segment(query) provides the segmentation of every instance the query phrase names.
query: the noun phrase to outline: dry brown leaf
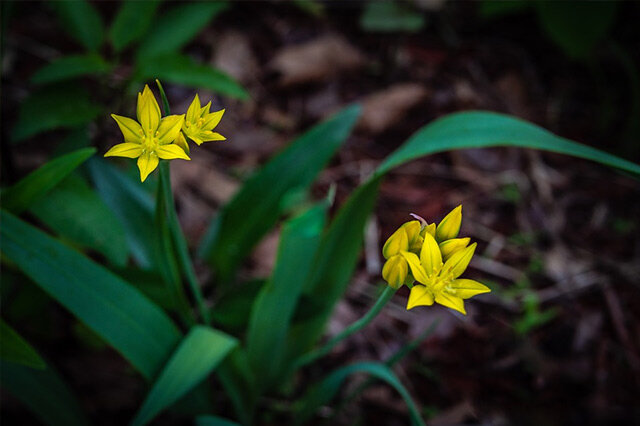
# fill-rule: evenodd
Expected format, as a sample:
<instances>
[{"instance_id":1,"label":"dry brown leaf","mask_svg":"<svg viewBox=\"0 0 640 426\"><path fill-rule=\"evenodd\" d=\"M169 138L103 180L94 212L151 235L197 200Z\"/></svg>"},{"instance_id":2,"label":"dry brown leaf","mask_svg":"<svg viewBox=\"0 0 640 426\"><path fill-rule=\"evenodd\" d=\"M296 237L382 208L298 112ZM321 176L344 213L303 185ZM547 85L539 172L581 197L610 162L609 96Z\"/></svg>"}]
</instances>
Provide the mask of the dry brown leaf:
<instances>
[{"instance_id":1,"label":"dry brown leaf","mask_svg":"<svg viewBox=\"0 0 640 426\"><path fill-rule=\"evenodd\" d=\"M360 128L370 133L377 134L387 130L400 121L410 109L422 102L428 96L429 92L424 86L416 83L402 83L390 87L382 91L373 94L366 98L363 103L363 113L359 123Z\"/></svg>"}]
</instances>

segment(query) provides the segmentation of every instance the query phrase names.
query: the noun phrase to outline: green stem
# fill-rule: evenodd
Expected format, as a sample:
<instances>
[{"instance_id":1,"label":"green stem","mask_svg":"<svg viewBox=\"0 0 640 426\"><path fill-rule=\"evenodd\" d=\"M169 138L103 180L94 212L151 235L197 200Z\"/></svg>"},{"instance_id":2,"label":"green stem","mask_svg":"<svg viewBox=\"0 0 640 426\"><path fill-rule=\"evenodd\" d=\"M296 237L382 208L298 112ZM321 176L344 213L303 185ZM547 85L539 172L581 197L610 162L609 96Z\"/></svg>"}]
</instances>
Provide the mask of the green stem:
<instances>
[{"instance_id":1,"label":"green stem","mask_svg":"<svg viewBox=\"0 0 640 426\"><path fill-rule=\"evenodd\" d=\"M171 186L170 173L170 169L168 161L161 161L159 166L160 172L160 186L159 190L163 192L167 215L169 229L172 241L178 257L181 269L188 282L191 292L200 312L201 318L208 326L211 322L209 312L206 308L199 284L190 258L187 243L179 223L175 209L175 204ZM162 100L166 116L170 114L170 108L166 94L160 81L156 79L156 81Z\"/></svg>"},{"instance_id":2,"label":"green stem","mask_svg":"<svg viewBox=\"0 0 640 426\"><path fill-rule=\"evenodd\" d=\"M294 369L300 368L327 354L341 341L362 329L365 327L374 319L393 296L397 290L387 286L371 309L360 319L353 323L331 339L320 348L300 357L295 363Z\"/></svg>"}]
</instances>

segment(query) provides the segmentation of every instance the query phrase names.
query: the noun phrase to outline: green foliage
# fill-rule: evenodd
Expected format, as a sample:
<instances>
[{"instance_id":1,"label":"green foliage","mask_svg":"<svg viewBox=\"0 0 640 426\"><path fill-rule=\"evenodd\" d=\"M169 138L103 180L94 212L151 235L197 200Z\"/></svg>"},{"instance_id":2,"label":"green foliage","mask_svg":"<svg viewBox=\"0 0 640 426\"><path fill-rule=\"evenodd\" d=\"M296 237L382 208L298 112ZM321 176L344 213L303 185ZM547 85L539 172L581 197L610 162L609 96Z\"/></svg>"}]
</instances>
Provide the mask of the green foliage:
<instances>
[{"instance_id":1,"label":"green foliage","mask_svg":"<svg viewBox=\"0 0 640 426\"><path fill-rule=\"evenodd\" d=\"M88 185L85 180L76 175L70 175L55 188L30 207L30 212L49 228L62 238L68 239L82 247L92 249L102 254L115 266L124 266L128 259L129 252L123 226L113 212Z\"/></svg>"},{"instance_id":2,"label":"green foliage","mask_svg":"<svg viewBox=\"0 0 640 426\"><path fill-rule=\"evenodd\" d=\"M102 109L90 100L88 92L79 86L71 84L62 84L53 86L47 86L31 94L22 104L19 111L19 118L13 129L12 138L14 142L19 142L43 132L63 128L73 128L92 121L101 113Z\"/></svg>"},{"instance_id":3,"label":"green foliage","mask_svg":"<svg viewBox=\"0 0 640 426\"><path fill-rule=\"evenodd\" d=\"M210 261L223 281L230 279L235 269L253 247L276 223L282 211L282 201L288 193L308 188L316 176L346 139L360 114L360 108L353 105L313 128L300 137L250 178L241 189L219 214L210 227L201 244L200 255Z\"/></svg>"},{"instance_id":4,"label":"green foliage","mask_svg":"<svg viewBox=\"0 0 640 426\"><path fill-rule=\"evenodd\" d=\"M216 416L201 416L196 419L196 426L239 426L239 424L229 420Z\"/></svg>"},{"instance_id":5,"label":"green foliage","mask_svg":"<svg viewBox=\"0 0 640 426\"><path fill-rule=\"evenodd\" d=\"M100 56L96 54L90 53L91 54L65 56L55 60L39 69L31 78L31 82L35 84L48 84L76 78L89 75L98 75L108 73L113 67Z\"/></svg>"},{"instance_id":6,"label":"green foliage","mask_svg":"<svg viewBox=\"0 0 640 426\"><path fill-rule=\"evenodd\" d=\"M62 156L47 163L24 178L2 193L2 208L13 213L18 214L26 209L43 197L78 167L82 163L95 153L95 148L84 148Z\"/></svg>"},{"instance_id":7,"label":"green foliage","mask_svg":"<svg viewBox=\"0 0 640 426\"><path fill-rule=\"evenodd\" d=\"M180 338L179 331L163 311L147 299L128 283L79 253L63 245L48 235L3 210L0 215L3 225L0 231L2 241L2 254L17 265L21 270L52 297L69 310L124 356L144 376L149 378L155 375Z\"/></svg>"},{"instance_id":8,"label":"green foliage","mask_svg":"<svg viewBox=\"0 0 640 426\"><path fill-rule=\"evenodd\" d=\"M42 369L46 368L46 364L32 346L26 341L12 328L2 320L0 318L0 340L2 343L0 346L0 357L2 360L37 369Z\"/></svg>"},{"instance_id":9,"label":"green foliage","mask_svg":"<svg viewBox=\"0 0 640 426\"><path fill-rule=\"evenodd\" d=\"M526 291L523 300L523 305L524 311L522 317L514 323L514 328L517 333L521 335L525 335L537 328L553 320L558 315L558 310L555 308L548 309L544 311L540 309L540 304L539 299L535 293L531 291Z\"/></svg>"},{"instance_id":10,"label":"green foliage","mask_svg":"<svg viewBox=\"0 0 640 426\"><path fill-rule=\"evenodd\" d=\"M104 38L104 25L98 12L87 0L62 0L49 3L58 15L62 29L87 49L91 51L95 51L99 49Z\"/></svg>"},{"instance_id":11,"label":"green foliage","mask_svg":"<svg viewBox=\"0 0 640 426\"><path fill-rule=\"evenodd\" d=\"M109 30L109 37L115 51L120 52L130 44L138 40L147 33L152 24L157 9L161 2L160 0L147 0L143 1L133 0L126 0L121 5L113 21Z\"/></svg>"},{"instance_id":12,"label":"green foliage","mask_svg":"<svg viewBox=\"0 0 640 426\"><path fill-rule=\"evenodd\" d=\"M248 99L248 94L244 88L233 79L226 74L208 65L198 64L188 57L177 53L170 53L159 56L155 56L152 60L147 60L141 61L138 65L136 77L141 80L147 80L157 78L164 81L189 87L208 89L220 94L239 99Z\"/></svg>"},{"instance_id":13,"label":"green foliage","mask_svg":"<svg viewBox=\"0 0 640 426\"><path fill-rule=\"evenodd\" d=\"M423 15L413 9L409 3L402 1L382 1L374 0L367 4L360 20L360 26L363 30L373 32L418 32L424 28L425 24L425 19Z\"/></svg>"},{"instance_id":14,"label":"green foliage","mask_svg":"<svg viewBox=\"0 0 640 426\"><path fill-rule=\"evenodd\" d=\"M163 369L142 406L131 424L141 426L147 423L161 411L171 405L187 392L207 377L237 343L235 339L208 327L196 326L184 338Z\"/></svg>"},{"instance_id":15,"label":"green foliage","mask_svg":"<svg viewBox=\"0 0 640 426\"><path fill-rule=\"evenodd\" d=\"M218 14L225 10L229 5L223 1L214 2L200 2L177 4L158 18L150 31L145 37L138 48L138 61L143 62L164 54L178 51L188 43Z\"/></svg>"},{"instance_id":16,"label":"green foliage","mask_svg":"<svg viewBox=\"0 0 640 426\"><path fill-rule=\"evenodd\" d=\"M85 418L75 397L58 375L50 366L45 370L37 370L16 364L0 361L0 375L2 379L2 387L28 407L43 424L51 426L83 426L89 424Z\"/></svg>"}]
</instances>

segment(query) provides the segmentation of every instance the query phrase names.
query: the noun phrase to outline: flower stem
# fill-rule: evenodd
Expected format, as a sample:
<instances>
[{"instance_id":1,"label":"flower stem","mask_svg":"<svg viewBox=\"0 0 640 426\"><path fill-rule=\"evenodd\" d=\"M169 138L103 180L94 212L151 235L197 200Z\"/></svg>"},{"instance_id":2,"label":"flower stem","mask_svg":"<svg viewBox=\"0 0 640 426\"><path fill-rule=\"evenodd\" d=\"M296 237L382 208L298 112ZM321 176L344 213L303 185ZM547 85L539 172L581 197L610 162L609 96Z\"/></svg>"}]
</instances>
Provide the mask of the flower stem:
<instances>
[{"instance_id":1,"label":"flower stem","mask_svg":"<svg viewBox=\"0 0 640 426\"><path fill-rule=\"evenodd\" d=\"M300 357L295 363L295 369L300 368L327 354L341 341L367 326L379 313L394 295L397 290L387 286L374 305L364 316L347 327L337 335L331 339L320 348Z\"/></svg>"}]
</instances>

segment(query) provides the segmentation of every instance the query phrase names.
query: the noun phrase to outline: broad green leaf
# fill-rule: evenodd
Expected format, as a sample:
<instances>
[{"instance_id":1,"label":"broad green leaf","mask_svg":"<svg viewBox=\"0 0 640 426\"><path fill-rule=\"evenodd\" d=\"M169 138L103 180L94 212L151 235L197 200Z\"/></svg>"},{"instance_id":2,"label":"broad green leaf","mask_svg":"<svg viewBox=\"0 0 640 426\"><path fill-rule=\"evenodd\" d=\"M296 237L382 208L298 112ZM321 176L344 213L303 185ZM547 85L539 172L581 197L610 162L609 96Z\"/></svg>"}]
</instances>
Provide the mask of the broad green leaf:
<instances>
[{"instance_id":1,"label":"broad green leaf","mask_svg":"<svg viewBox=\"0 0 640 426\"><path fill-rule=\"evenodd\" d=\"M2 320L0 320L0 358L6 361L23 365L31 368L40 369L46 368L46 364L32 346L26 341L11 327Z\"/></svg>"},{"instance_id":2,"label":"broad green leaf","mask_svg":"<svg viewBox=\"0 0 640 426\"><path fill-rule=\"evenodd\" d=\"M144 1L136 0L127 0L122 3L111 25L109 32L109 37L116 52L120 52L131 43L140 39L149 29L154 19L157 8L161 2L158 0L148 0Z\"/></svg>"},{"instance_id":3,"label":"broad green leaf","mask_svg":"<svg viewBox=\"0 0 640 426\"><path fill-rule=\"evenodd\" d=\"M93 120L102 112L102 107L90 101L88 92L76 84L68 83L45 87L33 93L20 105L18 119L13 129L12 140L16 143L43 132L63 128L73 128Z\"/></svg>"},{"instance_id":4,"label":"broad green leaf","mask_svg":"<svg viewBox=\"0 0 640 426\"><path fill-rule=\"evenodd\" d=\"M49 3L58 15L62 29L86 48L91 51L96 51L102 43L104 36L104 25L98 11L93 7L89 1L83 0L62 0Z\"/></svg>"},{"instance_id":5,"label":"broad green leaf","mask_svg":"<svg viewBox=\"0 0 640 426\"><path fill-rule=\"evenodd\" d=\"M385 382L394 388L403 398L409 409L411 421L415 425L425 425L418 410L409 393L391 369L383 364L374 362L360 362L337 369L311 388L296 404L298 410L295 416L295 420L296 424L307 424L318 409L332 400L339 390L345 380L352 374L363 373L370 375Z\"/></svg>"},{"instance_id":6,"label":"broad green leaf","mask_svg":"<svg viewBox=\"0 0 640 426\"><path fill-rule=\"evenodd\" d=\"M304 295L308 301L312 301L313 305L306 305L301 301L300 309L309 311L304 318L300 318L292 328L287 340L287 355L289 359L295 358L306 351L321 337L327 321L339 299L343 296L360 256L365 226L375 203L380 179L376 178L359 187L339 210L323 237L304 285Z\"/></svg>"},{"instance_id":7,"label":"broad green leaf","mask_svg":"<svg viewBox=\"0 0 640 426\"><path fill-rule=\"evenodd\" d=\"M45 370L35 370L31 368L11 363L0 361L0 374L2 378L2 387L19 400L45 425L54 426L78 426L89 425L76 399L67 386L50 366Z\"/></svg>"},{"instance_id":8,"label":"broad green leaf","mask_svg":"<svg viewBox=\"0 0 640 426\"><path fill-rule=\"evenodd\" d=\"M281 373L286 335L289 329L291 319L298 303L305 277L305 272L309 270L323 230L326 219L327 202L323 202L288 221L283 228L275 268L271 278L262 288L253 305L248 329L246 349L258 386L266 385ZM264 368L264 359L270 360L268 369Z\"/></svg>"},{"instance_id":9,"label":"broad green leaf","mask_svg":"<svg viewBox=\"0 0 640 426\"><path fill-rule=\"evenodd\" d=\"M155 22L150 32L145 36L138 49L138 62L144 62L148 59L165 53L178 51L188 43L218 14L227 9L229 3L222 1L215 2L198 2L183 4L177 4L160 16Z\"/></svg>"},{"instance_id":10,"label":"broad green leaf","mask_svg":"<svg viewBox=\"0 0 640 426\"><path fill-rule=\"evenodd\" d=\"M47 84L72 79L83 76L106 74L111 70L112 66L97 54L88 54L84 55L72 55L59 58L41 68L32 75L31 82L35 84Z\"/></svg>"},{"instance_id":11,"label":"broad green leaf","mask_svg":"<svg viewBox=\"0 0 640 426\"><path fill-rule=\"evenodd\" d=\"M569 155L594 161L635 174L640 174L640 166L631 162L591 147L577 143L555 135L540 127L520 119L499 113L480 111L471 111L451 114L441 118L423 127L381 164L377 171L380 175L404 163L429 154L458 149L500 146L509 146L538 149Z\"/></svg>"},{"instance_id":12,"label":"broad green leaf","mask_svg":"<svg viewBox=\"0 0 640 426\"><path fill-rule=\"evenodd\" d=\"M180 339L180 333L166 314L129 284L106 269L79 253L67 247L38 229L26 223L9 213L1 211L0 216L2 223L0 230L2 255L12 262L54 299L64 306L126 358L147 378L153 377L164 363Z\"/></svg>"},{"instance_id":13,"label":"broad green leaf","mask_svg":"<svg viewBox=\"0 0 640 426\"><path fill-rule=\"evenodd\" d=\"M15 214L19 214L45 195L63 180L81 164L96 152L95 148L84 148L62 156L48 162L28 175L11 187L5 190L2 194L2 208Z\"/></svg>"},{"instance_id":14,"label":"broad green leaf","mask_svg":"<svg viewBox=\"0 0 640 426\"><path fill-rule=\"evenodd\" d=\"M373 32L418 32L425 26L425 20L423 15L411 7L409 3L404 2L386 1L381 1L375 0L366 4L365 8L360 20L360 26L363 30Z\"/></svg>"},{"instance_id":15,"label":"broad green leaf","mask_svg":"<svg viewBox=\"0 0 640 426\"><path fill-rule=\"evenodd\" d=\"M573 58L587 59L598 42L605 38L614 21L617 5L616 1L540 1L535 3L540 24L550 38L568 55Z\"/></svg>"},{"instance_id":16,"label":"broad green leaf","mask_svg":"<svg viewBox=\"0 0 640 426\"><path fill-rule=\"evenodd\" d=\"M196 418L196 423L195 421L196 426L240 426L240 424L230 420L221 417L210 415L202 416Z\"/></svg>"},{"instance_id":17,"label":"broad green leaf","mask_svg":"<svg viewBox=\"0 0 640 426\"><path fill-rule=\"evenodd\" d=\"M99 194L104 201L113 211L119 219L125 230L125 236L132 254L140 266L147 269L152 268L154 264L154 256L153 252L155 231L153 219L154 202L149 194L144 190L139 182L131 178L117 168L101 158L92 158L87 164L93 182Z\"/></svg>"},{"instance_id":18,"label":"broad green leaf","mask_svg":"<svg viewBox=\"0 0 640 426\"><path fill-rule=\"evenodd\" d=\"M228 280L242 260L254 246L276 223L282 210L282 203L287 194L308 188L317 175L347 138L360 114L360 106L354 105L343 110L326 121L314 127L299 138L252 176L230 202L221 211L210 227L201 244L200 255L210 261L223 281Z\"/></svg>"},{"instance_id":19,"label":"broad green leaf","mask_svg":"<svg viewBox=\"0 0 640 426\"><path fill-rule=\"evenodd\" d=\"M124 266L128 259L129 251L123 226L116 215L88 185L84 179L77 175L72 174L42 198L34 203L30 208L30 212L59 236L66 238L82 247L93 249L101 253L112 263L117 266Z\"/></svg>"},{"instance_id":20,"label":"broad green leaf","mask_svg":"<svg viewBox=\"0 0 640 426\"><path fill-rule=\"evenodd\" d=\"M181 342L159 375L146 399L132 423L135 426L140 426L147 423L163 410L170 406L188 391L206 378L237 344L236 340L225 334L204 326L195 326Z\"/></svg>"},{"instance_id":21,"label":"broad green leaf","mask_svg":"<svg viewBox=\"0 0 640 426\"><path fill-rule=\"evenodd\" d=\"M135 75L137 78L143 80L159 79L163 81L195 88L202 88L211 90L216 93L240 99L248 99L248 94L244 88L232 78L221 71L204 64L198 64L188 57L177 53L172 53L154 57L140 62Z\"/></svg>"}]
</instances>

